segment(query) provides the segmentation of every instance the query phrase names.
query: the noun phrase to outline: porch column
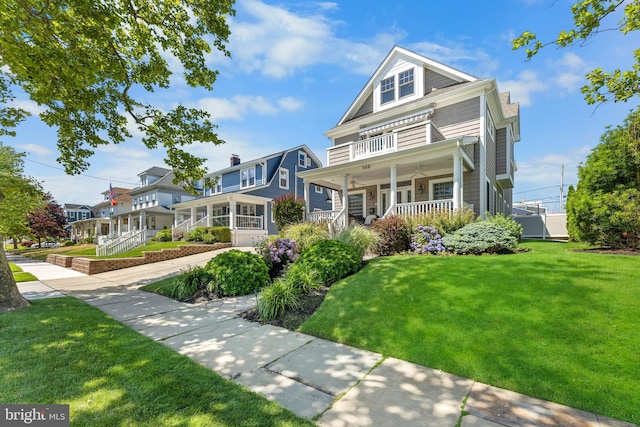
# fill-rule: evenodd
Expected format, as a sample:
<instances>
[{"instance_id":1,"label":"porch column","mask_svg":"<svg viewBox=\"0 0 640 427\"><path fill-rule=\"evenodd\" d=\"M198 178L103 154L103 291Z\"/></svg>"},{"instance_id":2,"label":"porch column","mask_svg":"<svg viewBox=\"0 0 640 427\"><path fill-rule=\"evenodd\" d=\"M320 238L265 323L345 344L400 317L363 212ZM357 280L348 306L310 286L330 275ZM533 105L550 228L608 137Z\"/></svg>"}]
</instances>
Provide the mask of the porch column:
<instances>
[{"instance_id":1,"label":"porch column","mask_svg":"<svg viewBox=\"0 0 640 427\"><path fill-rule=\"evenodd\" d=\"M109 237L113 237L114 223L113 217L110 217L109 222L109 234L108 232Z\"/></svg>"},{"instance_id":2,"label":"porch column","mask_svg":"<svg viewBox=\"0 0 640 427\"><path fill-rule=\"evenodd\" d=\"M133 220L132 215L130 212L128 215L128 227L127 231L129 232L132 231L132 224Z\"/></svg>"},{"instance_id":3,"label":"porch column","mask_svg":"<svg viewBox=\"0 0 640 427\"><path fill-rule=\"evenodd\" d=\"M196 215L196 207L191 207L190 210L191 220L191 224L193 224L196 220L197 222Z\"/></svg>"},{"instance_id":4,"label":"porch column","mask_svg":"<svg viewBox=\"0 0 640 427\"><path fill-rule=\"evenodd\" d=\"M395 209L396 202L397 198L396 191L397 193L397 165L393 164L390 168L390 180L389 207L386 212L390 212Z\"/></svg>"},{"instance_id":5,"label":"porch column","mask_svg":"<svg viewBox=\"0 0 640 427\"><path fill-rule=\"evenodd\" d=\"M307 180L303 180L303 186L305 205L305 209L304 216L303 220L306 221L308 220L308 216L310 211L310 201L309 184Z\"/></svg>"},{"instance_id":6,"label":"porch column","mask_svg":"<svg viewBox=\"0 0 640 427\"><path fill-rule=\"evenodd\" d=\"M140 220L139 218L140 224L140 230L144 230L142 229L146 228L146 213L143 211L141 211L140 214Z\"/></svg>"},{"instance_id":7,"label":"porch column","mask_svg":"<svg viewBox=\"0 0 640 427\"><path fill-rule=\"evenodd\" d=\"M229 207L229 226L230 230L234 230L235 228L235 203L234 199L230 196L228 197Z\"/></svg>"},{"instance_id":8,"label":"porch column","mask_svg":"<svg viewBox=\"0 0 640 427\"><path fill-rule=\"evenodd\" d=\"M122 219L123 218L119 217L117 219L117 224L116 228L117 234L119 237L122 233Z\"/></svg>"},{"instance_id":9,"label":"porch column","mask_svg":"<svg viewBox=\"0 0 640 427\"><path fill-rule=\"evenodd\" d=\"M207 212L207 227L211 227L212 225L212 210L213 206L211 204L207 204L206 206Z\"/></svg>"},{"instance_id":10,"label":"porch column","mask_svg":"<svg viewBox=\"0 0 640 427\"><path fill-rule=\"evenodd\" d=\"M344 176L343 174L342 193L342 206L344 213L344 222L343 226L347 226L349 222L348 199L348 176L346 173Z\"/></svg>"},{"instance_id":11,"label":"porch column","mask_svg":"<svg viewBox=\"0 0 640 427\"><path fill-rule=\"evenodd\" d=\"M461 190L463 177L462 176L462 172L461 157L458 151L453 155L453 210L459 210L462 204L461 199Z\"/></svg>"},{"instance_id":12,"label":"porch column","mask_svg":"<svg viewBox=\"0 0 640 427\"><path fill-rule=\"evenodd\" d=\"M266 200L264 203L264 207L263 222L263 230L268 230L268 226L267 223L269 216L268 206L268 202Z\"/></svg>"},{"instance_id":13,"label":"porch column","mask_svg":"<svg viewBox=\"0 0 640 427\"><path fill-rule=\"evenodd\" d=\"M176 210L174 210L174 226L176 226L179 222L179 212L176 208Z\"/></svg>"}]
</instances>

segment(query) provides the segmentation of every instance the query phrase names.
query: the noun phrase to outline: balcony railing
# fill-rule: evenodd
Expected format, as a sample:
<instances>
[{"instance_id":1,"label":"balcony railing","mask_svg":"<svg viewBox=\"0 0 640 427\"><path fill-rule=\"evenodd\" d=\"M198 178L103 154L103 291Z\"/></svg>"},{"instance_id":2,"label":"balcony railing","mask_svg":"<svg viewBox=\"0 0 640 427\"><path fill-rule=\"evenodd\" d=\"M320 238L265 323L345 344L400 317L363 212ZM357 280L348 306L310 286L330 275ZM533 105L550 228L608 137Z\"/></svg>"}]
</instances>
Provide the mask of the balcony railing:
<instances>
[{"instance_id":1,"label":"balcony railing","mask_svg":"<svg viewBox=\"0 0 640 427\"><path fill-rule=\"evenodd\" d=\"M397 133L390 133L351 143L350 148L350 159L354 160L376 156L397 151Z\"/></svg>"}]
</instances>

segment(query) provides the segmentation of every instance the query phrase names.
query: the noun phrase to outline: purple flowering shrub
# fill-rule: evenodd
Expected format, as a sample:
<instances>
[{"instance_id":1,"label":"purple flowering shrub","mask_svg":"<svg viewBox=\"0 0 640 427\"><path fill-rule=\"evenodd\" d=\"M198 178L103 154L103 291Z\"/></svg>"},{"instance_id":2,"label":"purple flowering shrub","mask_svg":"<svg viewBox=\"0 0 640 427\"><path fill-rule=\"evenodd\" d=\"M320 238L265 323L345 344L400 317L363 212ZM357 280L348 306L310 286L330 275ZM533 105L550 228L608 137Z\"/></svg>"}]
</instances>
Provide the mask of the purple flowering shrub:
<instances>
[{"instance_id":1,"label":"purple flowering shrub","mask_svg":"<svg viewBox=\"0 0 640 427\"><path fill-rule=\"evenodd\" d=\"M269 269L269 274L271 278L279 277L286 267L286 266L295 261L299 255L299 251L295 241L281 238L277 238L273 240L266 239L258 243L256 247L256 252L262 257Z\"/></svg>"},{"instance_id":2,"label":"purple flowering shrub","mask_svg":"<svg viewBox=\"0 0 640 427\"><path fill-rule=\"evenodd\" d=\"M425 253L437 254L446 251L446 249L442 241L442 236L440 235L435 227L418 225L411 237L410 248L412 252L419 254L427 254Z\"/></svg>"}]
</instances>

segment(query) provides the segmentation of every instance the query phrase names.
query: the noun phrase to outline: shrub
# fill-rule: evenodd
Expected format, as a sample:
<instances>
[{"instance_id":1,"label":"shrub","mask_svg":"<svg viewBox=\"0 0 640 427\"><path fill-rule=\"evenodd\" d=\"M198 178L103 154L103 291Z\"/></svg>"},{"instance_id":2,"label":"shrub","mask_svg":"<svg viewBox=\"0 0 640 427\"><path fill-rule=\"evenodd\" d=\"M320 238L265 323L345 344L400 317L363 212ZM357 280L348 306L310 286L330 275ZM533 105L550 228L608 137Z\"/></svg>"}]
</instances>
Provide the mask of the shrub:
<instances>
[{"instance_id":1,"label":"shrub","mask_svg":"<svg viewBox=\"0 0 640 427\"><path fill-rule=\"evenodd\" d=\"M356 224L343 229L335 236L334 239L346 243L355 249L361 259L362 259L368 250L376 251L381 240L380 235L370 228L359 224Z\"/></svg>"},{"instance_id":2,"label":"shrub","mask_svg":"<svg viewBox=\"0 0 640 427\"><path fill-rule=\"evenodd\" d=\"M86 244L92 244L94 243L94 239L93 237L89 237L81 240L81 243Z\"/></svg>"},{"instance_id":3,"label":"shrub","mask_svg":"<svg viewBox=\"0 0 640 427\"><path fill-rule=\"evenodd\" d=\"M76 245L74 244L76 243L71 240L67 240L62 243L62 247L67 247L72 246Z\"/></svg>"},{"instance_id":4,"label":"shrub","mask_svg":"<svg viewBox=\"0 0 640 427\"><path fill-rule=\"evenodd\" d=\"M300 302L299 295L299 291L293 287L290 283L282 279L276 279L271 286L264 289L257 303L257 310L260 317L263 321L268 322L281 316L288 309L294 309L298 307Z\"/></svg>"},{"instance_id":5,"label":"shrub","mask_svg":"<svg viewBox=\"0 0 640 427\"><path fill-rule=\"evenodd\" d=\"M31 240L24 240L19 243L19 246L26 247L28 247L27 248L36 243L35 241Z\"/></svg>"},{"instance_id":6,"label":"shrub","mask_svg":"<svg viewBox=\"0 0 640 427\"><path fill-rule=\"evenodd\" d=\"M283 230L288 225L301 223L303 219L303 215L305 206L304 199L299 197L295 197L293 193L280 196L274 199L272 203L274 219L278 230Z\"/></svg>"},{"instance_id":7,"label":"shrub","mask_svg":"<svg viewBox=\"0 0 640 427\"><path fill-rule=\"evenodd\" d=\"M288 239L276 238L274 239L264 239L257 244L255 248L257 254L260 255L265 262L269 269L269 274L272 279L279 276L286 266L294 261L300 255L296 244L297 243Z\"/></svg>"},{"instance_id":8,"label":"shrub","mask_svg":"<svg viewBox=\"0 0 640 427\"><path fill-rule=\"evenodd\" d=\"M231 242L231 237L230 228L223 226L218 226L214 227L196 227L190 232L185 235L185 241L201 242L209 244L220 242Z\"/></svg>"},{"instance_id":9,"label":"shrub","mask_svg":"<svg viewBox=\"0 0 640 427\"><path fill-rule=\"evenodd\" d=\"M488 212L486 215L486 221L487 221L500 226L509 232L510 235L517 239L519 239L523 232L522 226L513 219L511 215L505 216L501 214L492 215Z\"/></svg>"},{"instance_id":10,"label":"shrub","mask_svg":"<svg viewBox=\"0 0 640 427\"><path fill-rule=\"evenodd\" d=\"M454 211L449 210L435 211L428 214L418 215L405 218L407 222L412 229L416 229L419 224L428 224L433 227L434 227L443 235L449 234L471 223L475 222L476 216L474 212L468 208L465 208Z\"/></svg>"},{"instance_id":11,"label":"shrub","mask_svg":"<svg viewBox=\"0 0 640 427\"><path fill-rule=\"evenodd\" d=\"M152 240L163 242L167 242L172 241L172 231L169 229L165 229L158 231Z\"/></svg>"},{"instance_id":12,"label":"shrub","mask_svg":"<svg viewBox=\"0 0 640 427\"><path fill-rule=\"evenodd\" d=\"M178 300L185 300L193 296L200 290L205 290L212 278L211 274L203 267L196 266L192 267L189 267L183 270L176 278L174 282L175 286L168 295L171 297Z\"/></svg>"},{"instance_id":13,"label":"shrub","mask_svg":"<svg viewBox=\"0 0 640 427\"><path fill-rule=\"evenodd\" d=\"M517 240L504 228L496 224L486 221L480 221L468 225L453 233L448 235L443 238L443 243L448 250L460 254L470 254L493 253L515 248L517 244Z\"/></svg>"},{"instance_id":14,"label":"shrub","mask_svg":"<svg viewBox=\"0 0 640 427\"><path fill-rule=\"evenodd\" d=\"M437 254L445 251L446 249L442 242L442 236L440 235L435 227L418 225L411 237L410 249L415 253L430 253Z\"/></svg>"},{"instance_id":15,"label":"shrub","mask_svg":"<svg viewBox=\"0 0 640 427\"><path fill-rule=\"evenodd\" d=\"M381 239L378 248L378 255L390 255L408 250L410 242L410 230L407 224L403 218L396 216L392 216L390 217L382 218L372 224L371 229L378 233Z\"/></svg>"},{"instance_id":16,"label":"shrub","mask_svg":"<svg viewBox=\"0 0 640 427\"><path fill-rule=\"evenodd\" d=\"M301 223L299 224L291 225L285 228L282 233L283 237L296 242L297 247L300 253L304 252L306 248L316 242L329 239L329 234L326 225L320 225L312 223Z\"/></svg>"},{"instance_id":17,"label":"shrub","mask_svg":"<svg viewBox=\"0 0 640 427\"><path fill-rule=\"evenodd\" d=\"M212 278L207 287L210 292L215 292L224 296L229 296L246 295L251 293L264 287L269 280L268 268L259 255L234 249L218 255L208 262L205 268L211 274Z\"/></svg>"},{"instance_id":18,"label":"shrub","mask_svg":"<svg viewBox=\"0 0 640 427\"><path fill-rule=\"evenodd\" d=\"M317 271L307 269L303 264L295 263L288 267L284 275L284 280L294 288L300 291L301 294L305 294L321 288L322 286L322 282Z\"/></svg>"},{"instance_id":19,"label":"shrub","mask_svg":"<svg viewBox=\"0 0 640 427\"><path fill-rule=\"evenodd\" d=\"M323 283L328 285L342 278L359 270L361 264L361 260L356 251L352 247L345 243L335 240L323 240L310 245L293 264L308 271L314 271L318 274L318 279Z\"/></svg>"}]
</instances>

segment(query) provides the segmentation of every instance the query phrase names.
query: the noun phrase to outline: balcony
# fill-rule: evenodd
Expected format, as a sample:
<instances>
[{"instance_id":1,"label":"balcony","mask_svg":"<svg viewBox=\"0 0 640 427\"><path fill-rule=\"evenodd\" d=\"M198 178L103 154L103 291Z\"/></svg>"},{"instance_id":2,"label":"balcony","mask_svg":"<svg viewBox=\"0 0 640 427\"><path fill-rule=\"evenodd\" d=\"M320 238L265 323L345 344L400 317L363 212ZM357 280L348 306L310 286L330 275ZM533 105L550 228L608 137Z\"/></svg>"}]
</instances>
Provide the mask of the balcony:
<instances>
[{"instance_id":1,"label":"balcony","mask_svg":"<svg viewBox=\"0 0 640 427\"><path fill-rule=\"evenodd\" d=\"M350 143L350 160L355 160L368 158L397 151L397 133L390 133L355 142Z\"/></svg>"}]
</instances>

